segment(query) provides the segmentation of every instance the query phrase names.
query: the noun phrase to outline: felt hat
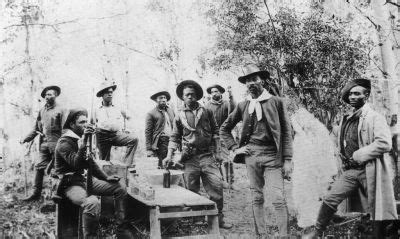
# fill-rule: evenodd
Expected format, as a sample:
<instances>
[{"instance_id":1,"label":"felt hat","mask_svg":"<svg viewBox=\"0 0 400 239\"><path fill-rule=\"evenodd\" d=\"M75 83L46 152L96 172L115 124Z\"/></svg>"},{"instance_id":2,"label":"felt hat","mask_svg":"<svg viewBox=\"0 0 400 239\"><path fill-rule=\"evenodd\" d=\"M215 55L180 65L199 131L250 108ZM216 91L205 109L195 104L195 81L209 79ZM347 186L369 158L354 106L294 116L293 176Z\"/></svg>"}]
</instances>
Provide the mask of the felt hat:
<instances>
[{"instance_id":1,"label":"felt hat","mask_svg":"<svg viewBox=\"0 0 400 239\"><path fill-rule=\"evenodd\" d=\"M186 80L179 83L176 89L176 93L178 97L182 100L183 100L182 95L183 97L183 90L185 86L189 85L193 85L194 88L197 95L197 100L198 100L202 99L203 95L203 90L201 86L195 81L191 80Z\"/></svg>"},{"instance_id":2,"label":"felt hat","mask_svg":"<svg viewBox=\"0 0 400 239\"><path fill-rule=\"evenodd\" d=\"M163 95L165 95L167 99L168 102L171 98L171 97L168 91L159 91L154 94L149 97L154 101L156 100L158 96Z\"/></svg>"},{"instance_id":3,"label":"felt hat","mask_svg":"<svg viewBox=\"0 0 400 239\"><path fill-rule=\"evenodd\" d=\"M369 90L371 89L371 81L368 79L363 78L360 78L349 81L345 86L344 86L341 92L341 97L343 101L349 104L349 94L351 89L356 86L360 86L365 88Z\"/></svg>"},{"instance_id":4,"label":"felt hat","mask_svg":"<svg viewBox=\"0 0 400 239\"><path fill-rule=\"evenodd\" d=\"M57 95L60 95L61 91L60 87L54 85L52 86L48 86L43 89L41 93L41 97L44 98L45 98L46 92L49 90L55 90L57 93Z\"/></svg>"},{"instance_id":5,"label":"felt hat","mask_svg":"<svg viewBox=\"0 0 400 239\"><path fill-rule=\"evenodd\" d=\"M226 91L224 90L226 89L221 86L217 84L215 84L210 86L206 89L206 90L208 94L211 94L211 90L214 88L217 88L221 93L222 94Z\"/></svg>"},{"instance_id":6,"label":"felt hat","mask_svg":"<svg viewBox=\"0 0 400 239\"><path fill-rule=\"evenodd\" d=\"M246 79L255 75L258 75L262 77L263 78L268 78L270 77L270 73L268 71L260 70L260 68L254 64L249 64L242 68L243 74L243 76L239 77L238 80L243 84L247 83L246 82Z\"/></svg>"},{"instance_id":7,"label":"felt hat","mask_svg":"<svg viewBox=\"0 0 400 239\"><path fill-rule=\"evenodd\" d=\"M117 87L114 83L115 82L109 81L108 81L106 77L105 81L102 82L96 95L98 97L102 97L105 91L106 92L108 89L112 88L114 92Z\"/></svg>"},{"instance_id":8,"label":"felt hat","mask_svg":"<svg viewBox=\"0 0 400 239\"><path fill-rule=\"evenodd\" d=\"M82 113L87 116L88 116L88 113L86 109L82 108L73 108L75 109L70 109L66 120L64 124L63 129L68 129L70 124L75 118L78 113Z\"/></svg>"}]
</instances>

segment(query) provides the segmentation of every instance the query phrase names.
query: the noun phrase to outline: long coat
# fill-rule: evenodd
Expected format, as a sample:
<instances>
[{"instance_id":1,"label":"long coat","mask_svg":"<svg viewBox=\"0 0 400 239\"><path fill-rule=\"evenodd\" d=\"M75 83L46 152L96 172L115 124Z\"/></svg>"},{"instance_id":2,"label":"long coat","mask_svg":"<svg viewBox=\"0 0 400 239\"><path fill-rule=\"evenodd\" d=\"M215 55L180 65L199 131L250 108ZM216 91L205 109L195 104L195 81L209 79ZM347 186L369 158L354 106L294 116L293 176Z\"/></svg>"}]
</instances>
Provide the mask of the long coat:
<instances>
[{"instance_id":1,"label":"long coat","mask_svg":"<svg viewBox=\"0 0 400 239\"><path fill-rule=\"evenodd\" d=\"M282 162L285 160L291 160L293 151L293 147L290 118L287 113L286 106L282 98L275 96L270 96L270 98L260 102L264 116L266 119L270 128L278 153L277 161ZM248 111L250 101L246 100L247 101L240 102L222 125L220 129L220 137L228 149L231 149L236 143L231 133L231 132L238 122L243 121L243 125L238 147L242 147L248 143L252 132L250 132L251 126L251 117ZM236 155L234 159L235 163L245 164L244 155Z\"/></svg>"},{"instance_id":2,"label":"long coat","mask_svg":"<svg viewBox=\"0 0 400 239\"><path fill-rule=\"evenodd\" d=\"M361 115L359 119L358 132L359 149L353 153L353 159L357 161L366 163L367 195L367 206L366 211L369 212L373 220L392 220L397 219L397 215L395 203L391 169L391 159L388 153L391 148L391 133L384 117L375 111L367 104L364 104ZM340 126L341 129L343 121L343 119ZM338 138L340 140L340 134Z\"/></svg>"}]
</instances>

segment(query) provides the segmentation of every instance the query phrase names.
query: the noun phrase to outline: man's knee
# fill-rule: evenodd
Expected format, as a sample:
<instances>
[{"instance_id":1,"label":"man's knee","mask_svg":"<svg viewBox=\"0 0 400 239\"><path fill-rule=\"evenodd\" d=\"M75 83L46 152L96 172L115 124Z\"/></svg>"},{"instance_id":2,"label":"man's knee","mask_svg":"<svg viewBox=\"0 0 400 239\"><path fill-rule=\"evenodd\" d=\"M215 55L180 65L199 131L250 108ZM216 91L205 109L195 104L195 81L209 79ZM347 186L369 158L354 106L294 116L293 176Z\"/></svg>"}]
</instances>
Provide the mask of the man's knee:
<instances>
[{"instance_id":1,"label":"man's knee","mask_svg":"<svg viewBox=\"0 0 400 239\"><path fill-rule=\"evenodd\" d=\"M343 199L337 195L333 194L329 194L329 193L323 198L323 202L330 207L334 209L336 209L338 206L344 199Z\"/></svg>"},{"instance_id":2,"label":"man's knee","mask_svg":"<svg viewBox=\"0 0 400 239\"><path fill-rule=\"evenodd\" d=\"M136 135L130 134L129 137L128 145L132 146L136 146L137 145L139 141L138 137L134 136Z\"/></svg>"},{"instance_id":3,"label":"man's knee","mask_svg":"<svg viewBox=\"0 0 400 239\"><path fill-rule=\"evenodd\" d=\"M126 190L119 184L118 185L115 189L113 193L114 200L115 199L120 199L126 196L127 194Z\"/></svg>"},{"instance_id":4,"label":"man's knee","mask_svg":"<svg viewBox=\"0 0 400 239\"><path fill-rule=\"evenodd\" d=\"M101 207L100 204L100 200L95 196L93 195L86 198L81 206L83 207L83 213L89 214L96 217L100 215L100 211Z\"/></svg>"},{"instance_id":5,"label":"man's knee","mask_svg":"<svg viewBox=\"0 0 400 239\"><path fill-rule=\"evenodd\" d=\"M253 203L256 204L263 204L264 202L264 197L262 191L252 188L251 187L252 199Z\"/></svg>"},{"instance_id":6,"label":"man's knee","mask_svg":"<svg viewBox=\"0 0 400 239\"><path fill-rule=\"evenodd\" d=\"M283 188L276 188L271 191L273 192L268 192L266 193L271 193L271 198L272 202L271 202L275 209L280 209L284 207L286 207L286 200L284 190Z\"/></svg>"}]
</instances>

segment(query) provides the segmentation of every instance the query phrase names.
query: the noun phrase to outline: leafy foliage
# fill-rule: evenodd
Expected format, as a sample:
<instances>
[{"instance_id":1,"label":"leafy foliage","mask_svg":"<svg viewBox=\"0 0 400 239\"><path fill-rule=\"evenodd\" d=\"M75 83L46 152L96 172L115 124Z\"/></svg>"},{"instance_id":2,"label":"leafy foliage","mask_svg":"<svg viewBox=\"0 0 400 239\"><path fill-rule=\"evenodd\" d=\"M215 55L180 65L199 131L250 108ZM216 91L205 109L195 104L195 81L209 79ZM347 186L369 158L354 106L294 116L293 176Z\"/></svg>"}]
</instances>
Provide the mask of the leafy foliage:
<instances>
[{"instance_id":1,"label":"leafy foliage","mask_svg":"<svg viewBox=\"0 0 400 239\"><path fill-rule=\"evenodd\" d=\"M242 66L249 63L257 63L260 68L269 70L275 77L274 81L280 85L281 91L287 93L290 98L294 98L310 111L329 128L333 122L342 105L340 101L340 91L347 80L359 77L364 73L369 63L368 49L372 43L351 39L346 29L350 29L348 24L328 17L319 9L312 9L309 15L300 17L294 10L280 8L272 20L268 12L268 8L263 2L241 1L230 1L209 6L207 13L210 23L217 26L217 42L213 49L215 53L209 63L215 70L219 71Z\"/></svg>"}]
</instances>

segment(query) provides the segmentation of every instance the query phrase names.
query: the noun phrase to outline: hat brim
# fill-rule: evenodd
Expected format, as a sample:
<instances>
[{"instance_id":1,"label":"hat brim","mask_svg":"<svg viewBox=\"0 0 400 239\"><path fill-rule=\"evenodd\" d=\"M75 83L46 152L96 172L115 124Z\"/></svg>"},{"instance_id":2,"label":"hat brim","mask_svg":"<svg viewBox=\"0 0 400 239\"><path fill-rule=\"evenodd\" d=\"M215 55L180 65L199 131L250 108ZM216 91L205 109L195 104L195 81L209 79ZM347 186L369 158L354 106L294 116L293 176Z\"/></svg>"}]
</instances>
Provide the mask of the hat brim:
<instances>
[{"instance_id":1,"label":"hat brim","mask_svg":"<svg viewBox=\"0 0 400 239\"><path fill-rule=\"evenodd\" d=\"M68 129L71 122L74 118L76 114L80 113L81 112L87 116L88 116L88 113L86 109L82 108L75 108L77 109L73 109L69 110L67 118L63 126L63 129Z\"/></svg>"},{"instance_id":2,"label":"hat brim","mask_svg":"<svg viewBox=\"0 0 400 239\"><path fill-rule=\"evenodd\" d=\"M206 90L208 94L211 94L211 90L214 88L217 88L221 93L222 95L225 91L225 88L221 87L223 86L217 85L213 85L209 87L206 89Z\"/></svg>"},{"instance_id":3,"label":"hat brim","mask_svg":"<svg viewBox=\"0 0 400 239\"><path fill-rule=\"evenodd\" d=\"M54 90L58 93L56 94L59 95L61 94L61 90L60 87L56 86L50 86L46 87L42 90L41 95L42 98L45 98L46 92L49 90Z\"/></svg>"},{"instance_id":4,"label":"hat brim","mask_svg":"<svg viewBox=\"0 0 400 239\"><path fill-rule=\"evenodd\" d=\"M105 88L104 88L97 92L96 96L98 97L102 97L102 95L104 94L104 90L105 91L111 88L111 90L112 88L114 92L117 87L116 85L111 85L113 86L109 86Z\"/></svg>"},{"instance_id":5,"label":"hat brim","mask_svg":"<svg viewBox=\"0 0 400 239\"><path fill-rule=\"evenodd\" d=\"M344 102L348 104L350 104L349 98L350 90L356 86L360 86L370 90L371 89L371 85L370 81L366 79L360 78L361 79L356 79L349 82L344 86L341 92L341 97Z\"/></svg>"},{"instance_id":6,"label":"hat brim","mask_svg":"<svg viewBox=\"0 0 400 239\"><path fill-rule=\"evenodd\" d=\"M183 81L177 86L176 93L178 97L182 100L183 100L183 90L186 85L193 85L194 88L196 92L197 100L197 101L201 99L202 99L204 93L202 87L196 82L192 80L187 80Z\"/></svg>"},{"instance_id":7,"label":"hat brim","mask_svg":"<svg viewBox=\"0 0 400 239\"><path fill-rule=\"evenodd\" d=\"M168 102L171 98L170 94L168 93L170 92L164 91L160 91L162 92L158 92L154 94L150 97L153 101L156 101L157 97L161 95L165 95L167 99Z\"/></svg>"},{"instance_id":8,"label":"hat brim","mask_svg":"<svg viewBox=\"0 0 400 239\"><path fill-rule=\"evenodd\" d=\"M267 71L258 71L251 73L247 75L239 77L238 80L240 83L244 84L246 83L246 79L247 79L253 76L258 75L262 76L263 77L268 78L270 77L270 73Z\"/></svg>"}]
</instances>

